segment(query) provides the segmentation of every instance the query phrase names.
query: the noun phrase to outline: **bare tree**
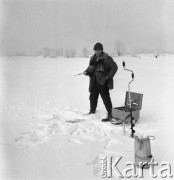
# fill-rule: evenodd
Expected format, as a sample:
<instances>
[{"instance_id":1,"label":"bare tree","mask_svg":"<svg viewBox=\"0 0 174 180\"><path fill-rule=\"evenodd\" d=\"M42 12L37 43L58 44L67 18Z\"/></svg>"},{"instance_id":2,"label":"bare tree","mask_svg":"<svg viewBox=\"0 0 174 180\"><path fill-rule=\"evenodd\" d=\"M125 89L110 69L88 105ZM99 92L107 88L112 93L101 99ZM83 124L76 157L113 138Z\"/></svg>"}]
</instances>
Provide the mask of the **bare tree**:
<instances>
[{"instance_id":1,"label":"bare tree","mask_svg":"<svg viewBox=\"0 0 174 180\"><path fill-rule=\"evenodd\" d=\"M52 58L56 58L57 56L57 52L56 48L50 48L50 50L49 57Z\"/></svg>"},{"instance_id":2,"label":"bare tree","mask_svg":"<svg viewBox=\"0 0 174 180\"><path fill-rule=\"evenodd\" d=\"M43 57L48 57L50 53L50 48L46 47L44 48L42 54L43 52Z\"/></svg>"},{"instance_id":3,"label":"bare tree","mask_svg":"<svg viewBox=\"0 0 174 180\"><path fill-rule=\"evenodd\" d=\"M64 53L64 57L69 58L70 57L69 53L69 49L65 49Z\"/></svg>"},{"instance_id":4,"label":"bare tree","mask_svg":"<svg viewBox=\"0 0 174 180\"><path fill-rule=\"evenodd\" d=\"M63 48L58 48L57 51L57 56L63 57L62 56L64 55L64 51Z\"/></svg>"},{"instance_id":5,"label":"bare tree","mask_svg":"<svg viewBox=\"0 0 174 180\"><path fill-rule=\"evenodd\" d=\"M89 53L90 55L88 48L86 47L85 46L82 50L82 57L89 57Z\"/></svg>"},{"instance_id":6,"label":"bare tree","mask_svg":"<svg viewBox=\"0 0 174 180\"><path fill-rule=\"evenodd\" d=\"M114 46L115 44L115 50L118 56L120 56L124 55L125 51L126 53L126 48L124 44L123 45L122 41L118 40L116 40Z\"/></svg>"},{"instance_id":7,"label":"bare tree","mask_svg":"<svg viewBox=\"0 0 174 180\"><path fill-rule=\"evenodd\" d=\"M75 57L76 55L76 51L73 49L66 49L64 53L64 56L67 58Z\"/></svg>"},{"instance_id":8,"label":"bare tree","mask_svg":"<svg viewBox=\"0 0 174 180\"><path fill-rule=\"evenodd\" d=\"M132 55L133 57L137 57L140 58L141 50L141 49L137 47L133 47L131 50Z\"/></svg>"},{"instance_id":9,"label":"bare tree","mask_svg":"<svg viewBox=\"0 0 174 180\"><path fill-rule=\"evenodd\" d=\"M76 55L76 51L73 49L70 50L71 54L70 52L71 56L71 57L75 57Z\"/></svg>"}]
</instances>

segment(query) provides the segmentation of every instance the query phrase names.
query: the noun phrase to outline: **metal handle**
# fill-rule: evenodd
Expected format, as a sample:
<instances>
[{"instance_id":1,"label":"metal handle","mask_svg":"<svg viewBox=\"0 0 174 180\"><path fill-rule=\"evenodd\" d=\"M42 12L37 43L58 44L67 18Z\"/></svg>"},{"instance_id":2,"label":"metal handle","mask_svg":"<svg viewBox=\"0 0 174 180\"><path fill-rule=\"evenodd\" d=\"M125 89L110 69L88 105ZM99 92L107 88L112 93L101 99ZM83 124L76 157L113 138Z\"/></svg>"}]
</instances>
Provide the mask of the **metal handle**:
<instances>
[{"instance_id":1,"label":"metal handle","mask_svg":"<svg viewBox=\"0 0 174 180\"><path fill-rule=\"evenodd\" d=\"M153 136L149 136L150 141L151 140L155 140L155 137Z\"/></svg>"},{"instance_id":2,"label":"metal handle","mask_svg":"<svg viewBox=\"0 0 174 180\"><path fill-rule=\"evenodd\" d=\"M132 73L132 79L134 79L134 73Z\"/></svg>"},{"instance_id":3,"label":"metal handle","mask_svg":"<svg viewBox=\"0 0 174 180\"><path fill-rule=\"evenodd\" d=\"M125 66L125 62L123 60L122 64L124 68Z\"/></svg>"}]
</instances>

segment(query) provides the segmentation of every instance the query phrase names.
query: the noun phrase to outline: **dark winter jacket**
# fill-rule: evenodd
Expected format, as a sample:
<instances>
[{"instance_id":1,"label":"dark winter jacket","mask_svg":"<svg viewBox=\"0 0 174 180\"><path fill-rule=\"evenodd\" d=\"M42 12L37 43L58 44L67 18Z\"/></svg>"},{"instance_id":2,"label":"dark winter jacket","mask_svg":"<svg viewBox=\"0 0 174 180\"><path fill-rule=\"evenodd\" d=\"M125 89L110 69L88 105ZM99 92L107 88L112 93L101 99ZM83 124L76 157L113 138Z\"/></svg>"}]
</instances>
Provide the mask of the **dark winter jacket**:
<instances>
[{"instance_id":1,"label":"dark winter jacket","mask_svg":"<svg viewBox=\"0 0 174 180\"><path fill-rule=\"evenodd\" d=\"M117 65L112 58L108 54L103 52L98 58L95 54L90 58L89 66L85 71L87 76L88 75L90 77L89 88L89 92L91 92L91 90L94 84L95 80L100 84L103 85L106 83L107 83L109 89L113 89L114 87L113 82L113 78L116 73L118 69L118 67Z\"/></svg>"}]
</instances>

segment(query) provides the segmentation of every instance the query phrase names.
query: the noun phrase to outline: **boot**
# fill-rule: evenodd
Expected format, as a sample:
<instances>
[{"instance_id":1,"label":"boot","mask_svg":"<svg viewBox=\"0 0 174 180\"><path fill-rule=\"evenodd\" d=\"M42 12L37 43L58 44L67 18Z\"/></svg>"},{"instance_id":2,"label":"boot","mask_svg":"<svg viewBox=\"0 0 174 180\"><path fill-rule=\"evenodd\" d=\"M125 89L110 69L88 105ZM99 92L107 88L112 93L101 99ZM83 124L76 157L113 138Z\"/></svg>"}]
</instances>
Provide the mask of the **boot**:
<instances>
[{"instance_id":1,"label":"boot","mask_svg":"<svg viewBox=\"0 0 174 180\"><path fill-rule=\"evenodd\" d=\"M108 114L107 118L102 119L101 121L104 122L108 122L112 120L112 116L111 113L108 113Z\"/></svg>"},{"instance_id":2,"label":"boot","mask_svg":"<svg viewBox=\"0 0 174 180\"><path fill-rule=\"evenodd\" d=\"M87 113L87 115L95 114L95 112L93 111L89 111L91 112Z\"/></svg>"}]
</instances>

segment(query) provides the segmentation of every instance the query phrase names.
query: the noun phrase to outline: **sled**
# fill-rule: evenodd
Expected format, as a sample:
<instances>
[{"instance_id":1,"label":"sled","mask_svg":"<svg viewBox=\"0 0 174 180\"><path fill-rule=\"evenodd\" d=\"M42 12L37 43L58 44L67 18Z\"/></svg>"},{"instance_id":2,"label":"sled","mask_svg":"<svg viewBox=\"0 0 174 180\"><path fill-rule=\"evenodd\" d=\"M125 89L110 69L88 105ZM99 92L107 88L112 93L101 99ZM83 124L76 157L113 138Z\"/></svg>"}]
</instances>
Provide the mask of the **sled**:
<instances>
[{"instance_id":1,"label":"sled","mask_svg":"<svg viewBox=\"0 0 174 180\"><path fill-rule=\"evenodd\" d=\"M116 107L112 108L112 118L111 123L116 124L122 124L123 122L128 123L131 121L130 112L129 97L129 93L127 90L126 94L124 106L118 107ZM142 102L143 94L132 92L130 92L130 99L132 102L132 115L135 121L136 123L140 117L140 111L142 107Z\"/></svg>"}]
</instances>

